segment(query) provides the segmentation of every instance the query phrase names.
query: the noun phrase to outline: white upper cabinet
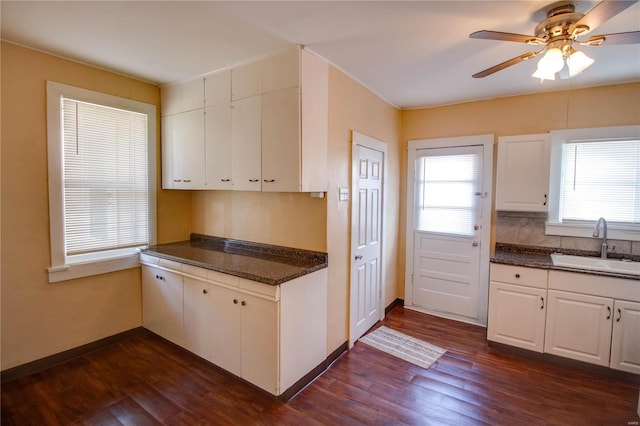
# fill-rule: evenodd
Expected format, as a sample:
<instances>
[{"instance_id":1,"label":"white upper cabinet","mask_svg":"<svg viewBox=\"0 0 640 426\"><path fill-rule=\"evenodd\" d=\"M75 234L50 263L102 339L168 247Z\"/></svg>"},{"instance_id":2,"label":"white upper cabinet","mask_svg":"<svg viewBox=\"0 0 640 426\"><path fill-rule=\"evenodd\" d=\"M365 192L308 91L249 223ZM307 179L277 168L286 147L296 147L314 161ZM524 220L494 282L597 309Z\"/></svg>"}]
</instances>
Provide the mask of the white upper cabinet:
<instances>
[{"instance_id":1,"label":"white upper cabinet","mask_svg":"<svg viewBox=\"0 0 640 426\"><path fill-rule=\"evenodd\" d=\"M227 70L205 77L205 119L204 123L205 141L205 189L232 189L232 119L231 96L231 71Z\"/></svg>"},{"instance_id":2,"label":"white upper cabinet","mask_svg":"<svg viewBox=\"0 0 640 426\"><path fill-rule=\"evenodd\" d=\"M540 134L500 137L498 144L498 156L496 192L496 209L510 211L547 212L548 202L549 175L550 159L550 140L549 133Z\"/></svg>"},{"instance_id":3,"label":"white upper cabinet","mask_svg":"<svg viewBox=\"0 0 640 426\"><path fill-rule=\"evenodd\" d=\"M268 93L300 86L300 54L299 49L288 49L283 53L272 56L266 59L261 62L262 82L262 93Z\"/></svg>"},{"instance_id":4,"label":"white upper cabinet","mask_svg":"<svg viewBox=\"0 0 640 426\"><path fill-rule=\"evenodd\" d=\"M254 62L236 67L231 70L232 94L232 100L235 101L249 97L262 95L262 76L261 72L262 66L262 62Z\"/></svg>"},{"instance_id":5,"label":"white upper cabinet","mask_svg":"<svg viewBox=\"0 0 640 426\"><path fill-rule=\"evenodd\" d=\"M255 96L232 102L232 178L234 190L261 191L261 124L260 120L261 114L261 97Z\"/></svg>"},{"instance_id":6,"label":"white upper cabinet","mask_svg":"<svg viewBox=\"0 0 640 426\"><path fill-rule=\"evenodd\" d=\"M202 108L196 110L162 117L163 144L163 189L205 189L205 167L203 159L205 153L204 136L204 110Z\"/></svg>"},{"instance_id":7,"label":"white upper cabinet","mask_svg":"<svg viewBox=\"0 0 640 426\"><path fill-rule=\"evenodd\" d=\"M161 107L162 115L170 115L190 111L204 107L204 79L197 79L174 85L168 86L162 89L161 96Z\"/></svg>"},{"instance_id":8,"label":"white upper cabinet","mask_svg":"<svg viewBox=\"0 0 640 426\"><path fill-rule=\"evenodd\" d=\"M225 189L255 191L301 192L326 192L328 124L328 63L309 52L296 46L261 60L245 64L179 85L162 88L163 114L170 116L183 113L198 104L204 111L201 122L193 122L192 126L201 126L204 137L204 153L197 164L182 161L188 155L176 152L184 144L172 142L184 139L180 134L185 132L200 133L200 129L171 128L178 120L167 120L168 126L163 126L163 184L165 188L182 189ZM174 176L177 169L203 169L202 184L188 186L175 184L182 176ZM195 93L201 93L197 100Z\"/></svg>"},{"instance_id":9,"label":"white upper cabinet","mask_svg":"<svg viewBox=\"0 0 640 426\"><path fill-rule=\"evenodd\" d=\"M301 190L300 182L301 170L300 158L301 154L300 133L300 113L299 90L297 86L293 88L267 93L262 96L262 190L270 192L296 192Z\"/></svg>"}]
</instances>

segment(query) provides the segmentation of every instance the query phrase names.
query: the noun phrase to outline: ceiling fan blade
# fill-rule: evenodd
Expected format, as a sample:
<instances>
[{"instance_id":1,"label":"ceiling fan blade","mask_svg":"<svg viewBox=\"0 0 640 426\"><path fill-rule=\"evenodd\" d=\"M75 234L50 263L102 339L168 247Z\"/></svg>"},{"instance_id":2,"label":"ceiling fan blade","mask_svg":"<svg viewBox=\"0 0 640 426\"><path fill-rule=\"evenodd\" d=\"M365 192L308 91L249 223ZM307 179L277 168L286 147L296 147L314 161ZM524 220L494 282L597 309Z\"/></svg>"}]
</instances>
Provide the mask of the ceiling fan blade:
<instances>
[{"instance_id":1,"label":"ceiling fan blade","mask_svg":"<svg viewBox=\"0 0 640 426\"><path fill-rule=\"evenodd\" d=\"M603 0L589 11L579 20L569 28L569 34L580 35L585 34L592 31L603 23L621 12L637 2L637 0L632 1L614 0Z\"/></svg>"},{"instance_id":2,"label":"ceiling fan blade","mask_svg":"<svg viewBox=\"0 0 640 426\"><path fill-rule=\"evenodd\" d=\"M628 32L609 34L592 36L584 42L579 44L598 45L604 43L607 45L632 44L636 44L640 43L640 31L636 31L632 32Z\"/></svg>"},{"instance_id":3,"label":"ceiling fan blade","mask_svg":"<svg viewBox=\"0 0 640 426\"><path fill-rule=\"evenodd\" d=\"M482 71L471 76L474 78L482 78L509 67L534 57L545 50L546 48L538 52L529 52L501 63Z\"/></svg>"},{"instance_id":4,"label":"ceiling fan blade","mask_svg":"<svg viewBox=\"0 0 640 426\"><path fill-rule=\"evenodd\" d=\"M494 31L482 30L470 34L469 38L481 39L485 39L505 41L518 42L532 44L545 44L546 40L535 36Z\"/></svg>"}]
</instances>

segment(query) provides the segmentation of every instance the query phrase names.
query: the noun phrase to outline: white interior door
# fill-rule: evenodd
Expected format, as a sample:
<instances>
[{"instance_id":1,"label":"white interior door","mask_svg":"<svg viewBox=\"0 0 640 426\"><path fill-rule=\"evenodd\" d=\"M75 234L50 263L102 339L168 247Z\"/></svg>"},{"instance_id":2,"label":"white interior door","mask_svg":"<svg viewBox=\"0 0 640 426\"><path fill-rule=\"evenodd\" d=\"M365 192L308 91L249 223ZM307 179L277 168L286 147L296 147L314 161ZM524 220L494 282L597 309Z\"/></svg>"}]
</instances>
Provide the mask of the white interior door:
<instances>
[{"instance_id":1,"label":"white interior door","mask_svg":"<svg viewBox=\"0 0 640 426\"><path fill-rule=\"evenodd\" d=\"M382 211L384 164L384 152L358 143L360 138L370 139L354 133L352 181L353 185L351 247L352 257L351 261L350 312L350 346L379 320L385 315L382 300Z\"/></svg>"},{"instance_id":2,"label":"white interior door","mask_svg":"<svg viewBox=\"0 0 640 426\"><path fill-rule=\"evenodd\" d=\"M483 216L483 208L489 216L490 194L483 188L491 187L490 172L487 179L485 158L486 145L482 144L462 145L460 138L455 138L456 146L419 147L410 153L410 172L413 178L408 181L408 191L410 195L407 243L407 283L405 287L405 306L437 315L474 323L486 324L488 272L484 273L481 260L485 252L488 261L488 251L490 219Z\"/></svg>"}]
</instances>

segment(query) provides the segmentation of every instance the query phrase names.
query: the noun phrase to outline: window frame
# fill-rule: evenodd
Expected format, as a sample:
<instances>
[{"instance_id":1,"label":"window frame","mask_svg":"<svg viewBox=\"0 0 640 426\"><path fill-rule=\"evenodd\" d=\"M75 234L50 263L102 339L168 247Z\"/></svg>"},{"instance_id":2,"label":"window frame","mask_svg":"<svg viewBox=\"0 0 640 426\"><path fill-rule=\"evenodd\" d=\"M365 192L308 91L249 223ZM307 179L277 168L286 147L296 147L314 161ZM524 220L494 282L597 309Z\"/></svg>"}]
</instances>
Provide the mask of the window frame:
<instances>
[{"instance_id":1,"label":"window frame","mask_svg":"<svg viewBox=\"0 0 640 426\"><path fill-rule=\"evenodd\" d=\"M47 134L48 158L50 243L51 265L48 269L49 283L57 282L132 268L139 266L138 248L123 248L80 255L66 256L65 249L64 210L64 175L62 103L62 97L143 113L147 116L147 154L149 231L149 245L156 242L156 171L157 109L155 105L89 90L47 80Z\"/></svg>"},{"instance_id":2,"label":"window frame","mask_svg":"<svg viewBox=\"0 0 640 426\"><path fill-rule=\"evenodd\" d=\"M640 125L558 130L550 131L551 146L548 215L545 225L545 234L550 235L593 238L593 234L595 223L575 222L560 222L560 196L562 157L562 146L564 142L575 140L615 140L640 137ZM635 225L612 222L608 224L608 239L635 241L640 241L640 227Z\"/></svg>"}]
</instances>

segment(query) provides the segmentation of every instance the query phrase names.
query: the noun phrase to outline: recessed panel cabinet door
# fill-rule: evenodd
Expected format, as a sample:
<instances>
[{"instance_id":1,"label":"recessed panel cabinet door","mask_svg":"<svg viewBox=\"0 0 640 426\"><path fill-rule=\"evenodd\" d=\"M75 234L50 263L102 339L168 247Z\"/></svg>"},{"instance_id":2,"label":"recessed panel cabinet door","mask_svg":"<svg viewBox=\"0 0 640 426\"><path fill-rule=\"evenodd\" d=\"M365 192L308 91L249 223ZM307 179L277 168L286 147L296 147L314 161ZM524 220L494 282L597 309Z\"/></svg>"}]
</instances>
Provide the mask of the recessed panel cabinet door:
<instances>
[{"instance_id":1,"label":"recessed panel cabinet door","mask_svg":"<svg viewBox=\"0 0 640 426\"><path fill-rule=\"evenodd\" d=\"M262 174L261 167L261 96L255 96L233 102L232 106L232 178L234 190L261 191L261 181Z\"/></svg>"},{"instance_id":2,"label":"recessed panel cabinet door","mask_svg":"<svg viewBox=\"0 0 640 426\"><path fill-rule=\"evenodd\" d=\"M494 341L543 353L545 328L546 302L546 289L541 289L495 282L490 282L488 325L487 329L488 339Z\"/></svg>"},{"instance_id":3,"label":"recessed panel cabinet door","mask_svg":"<svg viewBox=\"0 0 640 426\"><path fill-rule=\"evenodd\" d=\"M145 265L141 265L142 277L143 326L149 330L180 346L184 345L183 318L183 287L182 276L174 273Z\"/></svg>"},{"instance_id":4,"label":"recessed panel cabinet door","mask_svg":"<svg viewBox=\"0 0 640 426\"><path fill-rule=\"evenodd\" d=\"M187 277L184 277L184 320L185 348L203 358L210 360L212 341L210 330L213 322L210 295L210 284Z\"/></svg>"},{"instance_id":5,"label":"recessed panel cabinet door","mask_svg":"<svg viewBox=\"0 0 640 426\"><path fill-rule=\"evenodd\" d=\"M232 189L232 110L230 104L221 104L207 107L205 110L205 143L206 161L205 180L207 189Z\"/></svg>"},{"instance_id":6,"label":"recessed panel cabinet door","mask_svg":"<svg viewBox=\"0 0 640 426\"><path fill-rule=\"evenodd\" d=\"M240 347L241 339L240 335L241 325L241 309L240 299L238 291L215 285L211 285L211 302L212 320L210 325L210 329L212 345L212 352L211 361L220 367L240 377L241 377L241 366Z\"/></svg>"},{"instance_id":7,"label":"recessed panel cabinet door","mask_svg":"<svg viewBox=\"0 0 640 426\"><path fill-rule=\"evenodd\" d=\"M613 309L613 299L553 290L549 289L545 341L545 352L582 361L605 366L609 366Z\"/></svg>"},{"instance_id":8,"label":"recessed panel cabinet door","mask_svg":"<svg viewBox=\"0 0 640 426\"><path fill-rule=\"evenodd\" d=\"M242 293L240 294L241 300L242 323L241 352L242 378L273 394L277 394L278 376L278 325L277 302Z\"/></svg>"},{"instance_id":9,"label":"recessed panel cabinet door","mask_svg":"<svg viewBox=\"0 0 640 426\"><path fill-rule=\"evenodd\" d=\"M614 307L614 313L613 332L611 352L611 368L626 371L640 375L640 303L616 300Z\"/></svg>"},{"instance_id":10,"label":"recessed panel cabinet door","mask_svg":"<svg viewBox=\"0 0 640 426\"><path fill-rule=\"evenodd\" d=\"M205 153L204 136L204 108L184 113L163 117L163 172L163 187L177 189L204 189L204 170L205 166L204 157Z\"/></svg>"},{"instance_id":11,"label":"recessed panel cabinet door","mask_svg":"<svg viewBox=\"0 0 640 426\"><path fill-rule=\"evenodd\" d=\"M289 192L299 192L301 188L301 156L300 133L300 101L298 88L292 88L262 95L262 191Z\"/></svg>"}]
</instances>

